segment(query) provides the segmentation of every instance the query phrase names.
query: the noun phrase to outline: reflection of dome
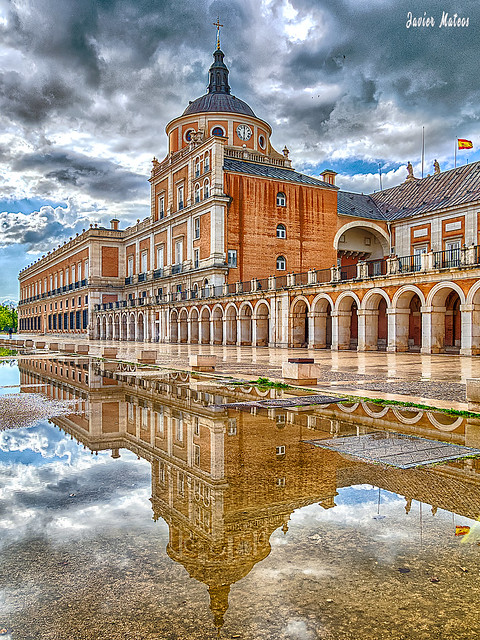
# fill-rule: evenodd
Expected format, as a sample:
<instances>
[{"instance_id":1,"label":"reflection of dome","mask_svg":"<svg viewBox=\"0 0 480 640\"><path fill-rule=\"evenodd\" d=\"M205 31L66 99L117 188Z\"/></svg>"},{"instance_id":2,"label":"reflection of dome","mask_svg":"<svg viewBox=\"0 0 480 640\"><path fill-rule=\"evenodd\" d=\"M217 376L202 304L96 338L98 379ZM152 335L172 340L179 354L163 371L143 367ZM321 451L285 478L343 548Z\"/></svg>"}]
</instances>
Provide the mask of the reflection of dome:
<instances>
[{"instance_id":1,"label":"reflection of dome","mask_svg":"<svg viewBox=\"0 0 480 640\"><path fill-rule=\"evenodd\" d=\"M238 113L255 117L253 110L243 101L227 93L210 93L202 96L190 103L183 113L183 115L187 115L195 113L206 112L223 112Z\"/></svg>"}]
</instances>

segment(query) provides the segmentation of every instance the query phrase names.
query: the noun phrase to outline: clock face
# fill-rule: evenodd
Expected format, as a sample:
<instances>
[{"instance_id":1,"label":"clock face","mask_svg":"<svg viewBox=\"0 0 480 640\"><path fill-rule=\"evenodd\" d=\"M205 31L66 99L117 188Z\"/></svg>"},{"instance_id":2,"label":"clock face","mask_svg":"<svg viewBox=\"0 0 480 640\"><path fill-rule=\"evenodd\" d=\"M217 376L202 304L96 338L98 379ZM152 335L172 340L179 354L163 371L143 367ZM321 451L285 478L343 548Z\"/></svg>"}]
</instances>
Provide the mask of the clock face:
<instances>
[{"instance_id":1,"label":"clock face","mask_svg":"<svg viewBox=\"0 0 480 640\"><path fill-rule=\"evenodd\" d=\"M248 125L244 124L240 124L237 128L236 130L237 134L240 139L245 141L249 140L252 134L252 131Z\"/></svg>"}]
</instances>

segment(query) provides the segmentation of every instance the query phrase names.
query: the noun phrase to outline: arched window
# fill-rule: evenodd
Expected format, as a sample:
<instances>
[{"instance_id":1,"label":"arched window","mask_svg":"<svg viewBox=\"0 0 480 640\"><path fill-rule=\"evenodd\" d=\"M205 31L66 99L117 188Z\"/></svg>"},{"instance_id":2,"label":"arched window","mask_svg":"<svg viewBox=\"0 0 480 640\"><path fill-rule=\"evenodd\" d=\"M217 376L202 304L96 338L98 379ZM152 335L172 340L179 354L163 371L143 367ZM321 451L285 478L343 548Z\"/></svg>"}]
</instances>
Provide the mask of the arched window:
<instances>
[{"instance_id":1,"label":"arched window","mask_svg":"<svg viewBox=\"0 0 480 640\"><path fill-rule=\"evenodd\" d=\"M214 127L211 132L212 135L215 136L219 136L224 137L225 135L225 133L222 127Z\"/></svg>"},{"instance_id":2,"label":"arched window","mask_svg":"<svg viewBox=\"0 0 480 640\"><path fill-rule=\"evenodd\" d=\"M207 178L204 182L204 198L208 198L209 196L209 181Z\"/></svg>"},{"instance_id":3,"label":"arched window","mask_svg":"<svg viewBox=\"0 0 480 640\"><path fill-rule=\"evenodd\" d=\"M260 135L258 139L260 148L263 149L265 149L266 145L265 139L263 135Z\"/></svg>"},{"instance_id":4,"label":"arched window","mask_svg":"<svg viewBox=\"0 0 480 640\"><path fill-rule=\"evenodd\" d=\"M209 163L209 152L207 152L205 153L204 164L204 168L205 172L208 172L210 168Z\"/></svg>"},{"instance_id":5,"label":"arched window","mask_svg":"<svg viewBox=\"0 0 480 640\"><path fill-rule=\"evenodd\" d=\"M276 269L279 270L286 270L286 260L284 256L278 256L276 262Z\"/></svg>"},{"instance_id":6,"label":"arched window","mask_svg":"<svg viewBox=\"0 0 480 640\"><path fill-rule=\"evenodd\" d=\"M195 203L201 202L200 201L200 186L197 182L197 184L195 184Z\"/></svg>"},{"instance_id":7,"label":"arched window","mask_svg":"<svg viewBox=\"0 0 480 640\"><path fill-rule=\"evenodd\" d=\"M277 206L281 206L285 207L286 205L286 198L285 193L281 192L278 192L276 198L276 200Z\"/></svg>"},{"instance_id":8,"label":"arched window","mask_svg":"<svg viewBox=\"0 0 480 640\"><path fill-rule=\"evenodd\" d=\"M195 160L195 176L197 179L200 175L200 159L197 157Z\"/></svg>"},{"instance_id":9,"label":"arched window","mask_svg":"<svg viewBox=\"0 0 480 640\"><path fill-rule=\"evenodd\" d=\"M194 130L192 129L190 129L185 132L184 137L185 141L190 142L192 137L192 135L194 132Z\"/></svg>"},{"instance_id":10,"label":"arched window","mask_svg":"<svg viewBox=\"0 0 480 640\"><path fill-rule=\"evenodd\" d=\"M286 237L286 228L284 224L278 224L276 230L276 237L279 238L285 239Z\"/></svg>"}]
</instances>

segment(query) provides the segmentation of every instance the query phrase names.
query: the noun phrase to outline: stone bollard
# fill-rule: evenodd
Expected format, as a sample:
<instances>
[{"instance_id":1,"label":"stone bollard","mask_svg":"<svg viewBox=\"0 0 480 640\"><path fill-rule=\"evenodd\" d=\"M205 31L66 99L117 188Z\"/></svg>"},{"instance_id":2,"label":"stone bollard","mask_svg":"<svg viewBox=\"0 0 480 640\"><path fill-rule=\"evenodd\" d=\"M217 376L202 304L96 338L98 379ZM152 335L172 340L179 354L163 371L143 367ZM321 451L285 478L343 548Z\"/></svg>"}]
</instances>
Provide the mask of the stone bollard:
<instances>
[{"instance_id":1,"label":"stone bollard","mask_svg":"<svg viewBox=\"0 0 480 640\"><path fill-rule=\"evenodd\" d=\"M309 358L292 358L287 361L282 363L282 377L287 384L312 385L317 385L318 377L321 375L320 366L314 363L314 360Z\"/></svg>"},{"instance_id":2,"label":"stone bollard","mask_svg":"<svg viewBox=\"0 0 480 640\"><path fill-rule=\"evenodd\" d=\"M34 341L30 339L26 339L28 340L25 340L25 347L30 348L32 348L34 345Z\"/></svg>"},{"instance_id":3,"label":"stone bollard","mask_svg":"<svg viewBox=\"0 0 480 640\"><path fill-rule=\"evenodd\" d=\"M62 345L61 344L60 349L61 351L67 353L74 353L75 351L75 345L71 343L66 343Z\"/></svg>"},{"instance_id":4,"label":"stone bollard","mask_svg":"<svg viewBox=\"0 0 480 640\"><path fill-rule=\"evenodd\" d=\"M471 379L466 379L466 399L468 403L468 410L474 412L480 413L480 379L476 378Z\"/></svg>"},{"instance_id":5,"label":"stone bollard","mask_svg":"<svg viewBox=\"0 0 480 640\"><path fill-rule=\"evenodd\" d=\"M104 347L102 351L102 357L105 358L116 359L118 350L117 348L109 347Z\"/></svg>"},{"instance_id":6,"label":"stone bollard","mask_svg":"<svg viewBox=\"0 0 480 640\"><path fill-rule=\"evenodd\" d=\"M84 344L76 346L75 353L79 354L80 355L88 355L89 353L89 346Z\"/></svg>"},{"instance_id":7,"label":"stone bollard","mask_svg":"<svg viewBox=\"0 0 480 640\"><path fill-rule=\"evenodd\" d=\"M51 342L53 343L49 343L49 350L52 351L59 351L59 343L55 342Z\"/></svg>"},{"instance_id":8,"label":"stone bollard","mask_svg":"<svg viewBox=\"0 0 480 640\"><path fill-rule=\"evenodd\" d=\"M38 349L45 349L46 345L46 342L44 341L35 341L35 348Z\"/></svg>"},{"instance_id":9,"label":"stone bollard","mask_svg":"<svg viewBox=\"0 0 480 640\"><path fill-rule=\"evenodd\" d=\"M156 355L157 355L156 351L150 350L142 350L141 353L140 357L138 358L138 362L144 364L155 364L156 360Z\"/></svg>"},{"instance_id":10,"label":"stone bollard","mask_svg":"<svg viewBox=\"0 0 480 640\"><path fill-rule=\"evenodd\" d=\"M189 364L193 371L204 372L214 372L217 360L217 355L208 355L194 354L189 357Z\"/></svg>"}]
</instances>

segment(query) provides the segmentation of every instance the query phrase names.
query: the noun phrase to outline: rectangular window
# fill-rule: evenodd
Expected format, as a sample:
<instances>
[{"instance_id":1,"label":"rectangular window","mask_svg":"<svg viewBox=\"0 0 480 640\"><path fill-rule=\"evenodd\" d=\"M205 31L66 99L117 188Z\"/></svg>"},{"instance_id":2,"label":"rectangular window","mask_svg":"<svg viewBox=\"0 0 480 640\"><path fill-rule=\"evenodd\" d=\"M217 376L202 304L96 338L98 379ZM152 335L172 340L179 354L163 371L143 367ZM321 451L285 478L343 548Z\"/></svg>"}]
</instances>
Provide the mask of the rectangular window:
<instances>
[{"instance_id":1,"label":"rectangular window","mask_svg":"<svg viewBox=\"0 0 480 640\"><path fill-rule=\"evenodd\" d=\"M237 251L235 250L228 250L228 266L231 267L236 268L237 266Z\"/></svg>"},{"instance_id":2,"label":"rectangular window","mask_svg":"<svg viewBox=\"0 0 480 640\"><path fill-rule=\"evenodd\" d=\"M88 311L89 310L85 309L83 311L83 329L87 329L88 325Z\"/></svg>"},{"instance_id":3,"label":"rectangular window","mask_svg":"<svg viewBox=\"0 0 480 640\"><path fill-rule=\"evenodd\" d=\"M194 268L197 269L199 268L199 263L200 257L199 259L200 250L198 249L194 249Z\"/></svg>"},{"instance_id":4,"label":"rectangular window","mask_svg":"<svg viewBox=\"0 0 480 640\"><path fill-rule=\"evenodd\" d=\"M177 490L179 495L183 496L185 492L185 477L183 473L178 472L177 481Z\"/></svg>"},{"instance_id":5,"label":"rectangular window","mask_svg":"<svg viewBox=\"0 0 480 640\"><path fill-rule=\"evenodd\" d=\"M81 329L81 315L80 311L77 311L76 314L76 329Z\"/></svg>"},{"instance_id":6,"label":"rectangular window","mask_svg":"<svg viewBox=\"0 0 480 640\"><path fill-rule=\"evenodd\" d=\"M230 436L235 436L237 433L237 423L236 418L232 418L228 420L228 424L227 433Z\"/></svg>"},{"instance_id":7,"label":"rectangular window","mask_svg":"<svg viewBox=\"0 0 480 640\"><path fill-rule=\"evenodd\" d=\"M175 242L175 264L182 264L183 260L183 241L181 240Z\"/></svg>"},{"instance_id":8,"label":"rectangular window","mask_svg":"<svg viewBox=\"0 0 480 640\"><path fill-rule=\"evenodd\" d=\"M147 271L147 251L143 251L141 254L141 272L144 273Z\"/></svg>"},{"instance_id":9,"label":"rectangular window","mask_svg":"<svg viewBox=\"0 0 480 640\"><path fill-rule=\"evenodd\" d=\"M163 246L157 248L157 259L156 268L161 270L164 266L164 248Z\"/></svg>"},{"instance_id":10,"label":"rectangular window","mask_svg":"<svg viewBox=\"0 0 480 640\"><path fill-rule=\"evenodd\" d=\"M82 279L82 263L80 262L79 261L77 271L77 275L78 281L81 281Z\"/></svg>"},{"instance_id":11,"label":"rectangular window","mask_svg":"<svg viewBox=\"0 0 480 640\"><path fill-rule=\"evenodd\" d=\"M179 186L178 189L178 210L182 210L184 207L184 188L183 186Z\"/></svg>"},{"instance_id":12,"label":"rectangular window","mask_svg":"<svg viewBox=\"0 0 480 640\"><path fill-rule=\"evenodd\" d=\"M277 456L281 456L285 455L285 453L286 449L284 445L282 445L276 447L276 454Z\"/></svg>"},{"instance_id":13,"label":"rectangular window","mask_svg":"<svg viewBox=\"0 0 480 640\"><path fill-rule=\"evenodd\" d=\"M89 275L89 262L87 258L84 263L84 278L87 279Z\"/></svg>"},{"instance_id":14,"label":"rectangular window","mask_svg":"<svg viewBox=\"0 0 480 640\"><path fill-rule=\"evenodd\" d=\"M200 434L199 419L196 415L193 419L194 434L195 436L199 436Z\"/></svg>"},{"instance_id":15,"label":"rectangular window","mask_svg":"<svg viewBox=\"0 0 480 640\"><path fill-rule=\"evenodd\" d=\"M198 445L194 445L194 465L198 467L200 466L200 446Z\"/></svg>"},{"instance_id":16,"label":"rectangular window","mask_svg":"<svg viewBox=\"0 0 480 640\"><path fill-rule=\"evenodd\" d=\"M134 276L133 275L134 261L133 256L129 256L128 258L127 267L127 273L128 277Z\"/></svg>"},{"instance_id":17,"label":"rectangular window","mask_svg":"<svg viewBox=\"0 0 480 640\"><path fill-rule=\"evenodd\" d=\"M160 220L164 218L165 212L164 204L165 202L164 196L159 196L158 201L158 217Z\"/></svg>"},{"instance_id":18,"label":"rectangular window","mask_svg":"<svg viewBox=\"0 0 480 640\"><path fill-rule=\"evenodd\" d=\"M176 439L179 442L183 443L183 419L180 417L176 418L174 418L174 419L176 423L175 427Z\"/></svg>"},{"instance_id":19,"label":"rectangular window","mask_svg":"<svg viewBox=\"0 0 480 640\"><path fill-rule=\"evenodd\" d=\"M194 219L194 238L195 240L200 238L200 218L198 217Z\"/></svg>"}]
</instances>

